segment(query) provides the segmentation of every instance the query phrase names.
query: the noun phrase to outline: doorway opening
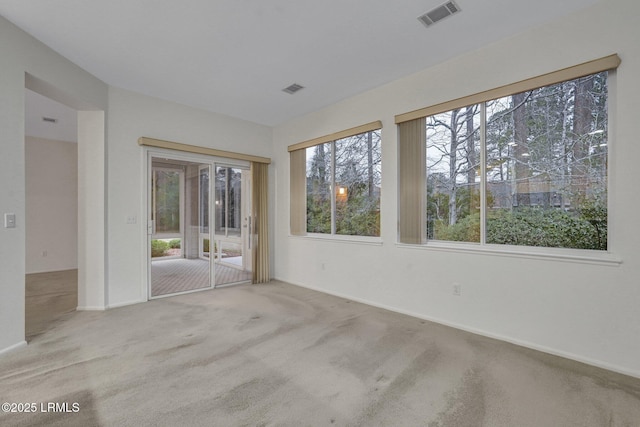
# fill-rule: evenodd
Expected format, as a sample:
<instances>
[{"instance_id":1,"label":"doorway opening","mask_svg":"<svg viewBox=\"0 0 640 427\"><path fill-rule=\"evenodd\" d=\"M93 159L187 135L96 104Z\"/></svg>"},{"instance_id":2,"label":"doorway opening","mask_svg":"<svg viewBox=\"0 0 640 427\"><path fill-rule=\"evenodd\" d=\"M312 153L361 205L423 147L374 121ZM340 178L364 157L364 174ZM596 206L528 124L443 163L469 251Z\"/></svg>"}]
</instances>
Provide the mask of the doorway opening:
<instances>
[{"instance_id":1,"label":"doorway opening","mask_svg":"<svg viewBox=\"0 0 640 427\"><path fill-rule=\"evenodd\" d=\"M250 216L250 170L237 165L229 166L220 165L214 159L192 156L177 156L149 152L148 218L149 254L149 299L208 289L218 286L247 282L252 279L250 253L251 238L249 234Z\"/></svg>"},{"instance_id":2,"label":"doorway opening","mask_svg":"<svg viewBox=\"0 0 640 427\"><path fill-rule=\"evenodd\" d=\"M75 311L78 305L78 141L78 111L37 92L25 88L25 283L25 339L29 341L48 330L55 321L65 314Z\"/></svg>"},{"instance_id":3,"label":"doorway opening","mask_svg":"<svg viewBox=\"0 0 640 427\"><path fill-rule=\"evenodd\" d=\"M215 184L215 242L214 247L215 261L218 267L218 274L216 278L216 285L223 285L243 281L251 280L251 252L252 236L250 232L251 228L251 219L249 206L251 198L250 177L250 170L236 167L216 165Z\"/></svg>"}]
</instances>

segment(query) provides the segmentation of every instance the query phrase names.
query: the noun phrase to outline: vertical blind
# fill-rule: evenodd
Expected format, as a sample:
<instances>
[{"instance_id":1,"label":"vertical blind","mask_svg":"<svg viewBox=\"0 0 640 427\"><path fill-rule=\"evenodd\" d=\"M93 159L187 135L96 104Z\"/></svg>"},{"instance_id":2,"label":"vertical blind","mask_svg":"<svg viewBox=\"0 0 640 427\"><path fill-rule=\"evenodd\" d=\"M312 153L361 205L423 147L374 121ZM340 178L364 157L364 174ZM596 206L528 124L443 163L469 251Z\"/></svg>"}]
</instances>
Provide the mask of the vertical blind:
<instances>
[{"instance_id":1,"label":"vertical blind","mask_svg":"<svg viewBox=\"0 0 640 427\"><path fill-rule=\"evenodd\" d=\"M252 184L252 207L254 220L252 225L253 241L254 243L252 247L253 279L253 284L264 283L270 281L269 237L268 228L268 164L256 162L251 162Z\"/></svg>"},{"instance_id":2,"label":"vertical blind","mask_svg":"<svg viewBox=\"0 0 640 427\"><path fill-rule=\"evenodd\" d=\"M400 243L419 244L424 243L426 236L426 221L423 221L426 201L426 121L424 117L407 122L400 123L398 130L399 134L398 139L399 151L398 155L399 203L399 239Z\"/></svg>"},{"instance_id":3,"label":"vertical blind","mask_svg":"<svg viewBox=\"0 0 640 427\"><path fill-rule=\"evenodd\" d=\"M290 152L290 231L292 235L306 235L306 152L304 148Z\"/></svg>"}]
</instances>

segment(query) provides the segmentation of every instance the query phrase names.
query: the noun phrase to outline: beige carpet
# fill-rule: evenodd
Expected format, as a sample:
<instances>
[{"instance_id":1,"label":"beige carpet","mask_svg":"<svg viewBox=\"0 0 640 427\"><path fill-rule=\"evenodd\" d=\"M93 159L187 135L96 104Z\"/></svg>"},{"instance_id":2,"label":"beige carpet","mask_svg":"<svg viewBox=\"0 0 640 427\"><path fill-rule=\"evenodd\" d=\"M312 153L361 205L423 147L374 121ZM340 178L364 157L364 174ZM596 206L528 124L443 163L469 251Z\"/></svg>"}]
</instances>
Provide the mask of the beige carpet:
<instances>
[{"instance_id":1,"label":"beige carpet","mask_svg":"<svg viewBox=\"0 0 640 427\"><path fill-rule=\"evenodd\" d=\"M4 402L32 402L38 405L35 414L0 413L1 426L43 425L66 426L446 426L638 426L640 422L640 380L390 312L278 282L262 285L243 285L167 298L103 312L79 312L68 314L25 347L0 357L0 399ZM42 402L66 403L71 412L77 402L78 413L40 412Z\"/></svg>"}]
</instances>

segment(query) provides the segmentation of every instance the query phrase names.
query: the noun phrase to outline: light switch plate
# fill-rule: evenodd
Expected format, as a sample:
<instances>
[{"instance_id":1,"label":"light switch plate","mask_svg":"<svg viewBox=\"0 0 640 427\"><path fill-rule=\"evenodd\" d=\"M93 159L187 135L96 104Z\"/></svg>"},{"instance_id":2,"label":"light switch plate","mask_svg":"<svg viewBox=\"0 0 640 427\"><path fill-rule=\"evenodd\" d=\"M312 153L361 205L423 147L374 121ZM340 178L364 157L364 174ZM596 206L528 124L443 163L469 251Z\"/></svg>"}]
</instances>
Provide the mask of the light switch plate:
<instances>
[{"instance_id":1,"label":"light switch plate","mask_svg":"<svg viewBox=\"0 0 640 427\"><path fill-rule=\"evenodd\" d=\"M16 215L13 213L5 213L4 216L4 227L7 228L15 228L16 226Z\"/></svg>"}]
</instances>

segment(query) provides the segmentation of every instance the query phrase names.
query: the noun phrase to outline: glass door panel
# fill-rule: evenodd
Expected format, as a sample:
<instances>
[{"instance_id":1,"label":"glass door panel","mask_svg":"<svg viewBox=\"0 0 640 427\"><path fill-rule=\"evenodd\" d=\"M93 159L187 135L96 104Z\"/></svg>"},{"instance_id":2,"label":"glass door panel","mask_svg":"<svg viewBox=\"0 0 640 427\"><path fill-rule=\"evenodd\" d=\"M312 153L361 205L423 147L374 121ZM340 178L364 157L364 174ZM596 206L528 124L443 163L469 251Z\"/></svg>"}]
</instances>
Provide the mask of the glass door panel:
<instances>
[{"instance_id":1,"label":"glass door panel","mask_svg":"<svg viewBox=\"0 0 640 427\"><path fill-rule=\"evenodd\" d=\"M215 233L213 250L216 268L216 286L247 281L251 280L250 241L250 170L241 168L217 165L215 169Z\"/></svg>"},{"instance_id":2,"label":"glass door panel","mask_svg":"<svg viewBox=\"0 0 640 427\"><path fill-rule=\"evenodd\" d=\"M199 217L200 221L199 242L199 257L206 260L210 259L210 232L209 228L210 206L210 199L209 195L210 191L210 183L209 185L210 175L209 166L201 166L199 173Z\"/></svg>"},{"instance_id":3,"label":"glass door panel","mask_svg":"<svg viewBox=\"0 0 640 427\"><path fill-rule=\"evenodd\" d=\"M209 187L208 180L210 165L201 162L155 157L151 157L150 210L150 298L210 288L212 284L211 263L204 251L204 240L209 238Z\"/></svg>"}]
</instances>

